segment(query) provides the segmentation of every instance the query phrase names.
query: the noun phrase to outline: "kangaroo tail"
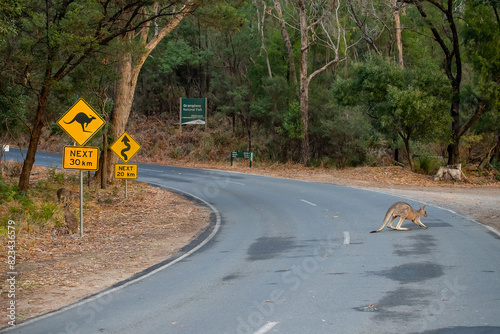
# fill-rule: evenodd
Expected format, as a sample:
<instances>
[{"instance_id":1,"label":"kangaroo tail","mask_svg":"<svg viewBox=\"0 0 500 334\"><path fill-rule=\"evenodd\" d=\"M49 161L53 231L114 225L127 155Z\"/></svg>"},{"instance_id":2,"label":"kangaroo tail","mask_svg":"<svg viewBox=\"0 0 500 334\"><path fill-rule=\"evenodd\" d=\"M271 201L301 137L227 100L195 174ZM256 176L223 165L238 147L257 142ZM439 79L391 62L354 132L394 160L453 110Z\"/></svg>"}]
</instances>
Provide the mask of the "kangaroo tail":
<instances>
[{"instance_id":1,"label":"kangaroo tail","mask_svg":"<svg viewBox=\"0 0 500 334\"><path fill-rule=\"evenodd\" d=\"M385 226L389 221L391 217L391 216L394 211L393 209L389 209L386 214L384 218L384 220L382 226L377 230L372 231L369 233L377 233L383 230Z\"/></svg>"}]
</instances>

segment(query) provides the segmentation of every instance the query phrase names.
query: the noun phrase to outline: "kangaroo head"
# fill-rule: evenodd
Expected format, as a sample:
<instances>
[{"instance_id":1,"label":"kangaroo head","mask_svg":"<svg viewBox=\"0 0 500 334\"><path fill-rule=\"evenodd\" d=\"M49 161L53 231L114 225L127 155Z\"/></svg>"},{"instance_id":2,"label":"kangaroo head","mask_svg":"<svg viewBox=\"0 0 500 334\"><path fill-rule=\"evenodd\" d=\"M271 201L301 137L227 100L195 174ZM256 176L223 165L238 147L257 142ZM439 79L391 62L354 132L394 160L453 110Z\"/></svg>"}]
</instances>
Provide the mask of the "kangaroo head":
<instances>
[{"instance_id":1,"label":"kangaroo head","mask_svg":"<svg viewBox=\"0 0 500 334\"><path fill-rule=\"evenodd\" d=\"M419 211L422 216L426 217L428 216L426 211L425 209L426 205L423 206L423 207L420 205L419 204L420 209Z\"/></svg>"}]
</instances>

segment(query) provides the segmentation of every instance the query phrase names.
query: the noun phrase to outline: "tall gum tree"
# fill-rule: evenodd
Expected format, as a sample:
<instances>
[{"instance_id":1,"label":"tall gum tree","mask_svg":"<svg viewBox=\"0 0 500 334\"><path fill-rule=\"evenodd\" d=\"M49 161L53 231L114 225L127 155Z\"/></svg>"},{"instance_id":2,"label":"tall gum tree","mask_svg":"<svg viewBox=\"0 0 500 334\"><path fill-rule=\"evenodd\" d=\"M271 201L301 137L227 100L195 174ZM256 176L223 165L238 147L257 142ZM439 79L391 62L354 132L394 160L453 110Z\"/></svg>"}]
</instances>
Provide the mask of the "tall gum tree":
<instances>
[{"instance_id":1,"label":"tall gum tree","mask_svg":"<svg viewBox=\"0 0 500 334\"><path fill-rule=\"evenodd\" d=\"M287 49L289 63L294 59L290 45L289 38L285 28L285 23L293 29L299 30L300 38L299 73L298 83L299 87L298 92L302 125L302 136L300 160L302 164L307 165L309 164L311 157L309 138L309 86L312 79L330 68L334 67L346 58L345 54L341 58L340 53L347 50L345 31L341 24L339 17L339 12L341 4L340 0L324 1L298 0L295 10L298 19L286 23L282 10L282 6L277 2L280 0L274 0L274 7L276 12L276 16L280 23L282 35ZM325 47L328 51L329 56L322 66L311 69L310 65L309 52L312 46ZM292 71L294 67L291 63L288 68Z\"/></svg>"},{"instance_id":2,"label":"tall gum tree","mask_svg":"<svg viewBox=\"0 0 500 334\"><path fill-rule=\"evenodd\" d=\"M181 3L171 7L169 17L164 26L160 29L150 21L142 27L138 33L131 31L124 35L120 41L123 47L119 49L125 51L120 54L121 59L118 63L117 71L120 79L116 82L114 97L115 104L110 119L109 136L111 140L118 138L124 131L130 115L136 87L139 74L145 61L160 41L170 33L194 7L194 2L187 2L183 4ZM105 167L108 180L112 180L113 166L118 160L117 156L108 151L103 154L107 154ZM135 52L129 46L133 42L137 42L140 52ZM158 3L152 9L155 13L158 9Z\"/></svg>"},{"instance_id":3,"label":"tall gum tree","mask_svg":"<svg viewBox=\"0 0 500 334\"><path fill-rule=\"evenodd\" d=\"M416 7L419 13L430 30L434 39L440 47L444 56L443 68L452 88L452 94L450 112L452 120L452 140L447 148L449 165L458 164L460 156L459 147L461 138L470 127L481 117L486 105L485 99L481 97L477 97L476 111L468 119L463 120L461 116L461 88L463 72L462 55L460 46L462 42L459 35L456 15L460 14L457 8L459 4L452 0L439 1L433 0L418 1L410 0ZM432 19L429 13L432 9L437 10L442 14L443 25L441 26ZM431 7L426 7L427 3Z\"/></svg>"}]
</instances>

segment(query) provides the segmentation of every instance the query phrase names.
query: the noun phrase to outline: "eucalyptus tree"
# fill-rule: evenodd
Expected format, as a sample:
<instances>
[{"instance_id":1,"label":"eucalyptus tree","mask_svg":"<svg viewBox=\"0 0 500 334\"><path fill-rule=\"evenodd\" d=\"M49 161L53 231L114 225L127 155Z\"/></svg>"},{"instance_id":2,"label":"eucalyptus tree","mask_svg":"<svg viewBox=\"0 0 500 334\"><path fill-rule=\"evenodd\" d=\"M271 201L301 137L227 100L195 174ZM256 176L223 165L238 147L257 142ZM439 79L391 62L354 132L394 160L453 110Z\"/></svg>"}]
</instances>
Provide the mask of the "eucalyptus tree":
<instances>
[{"instance_id":1,"label":"eucalyptus tree","mask_svg":"<svg viewBox=\"0 0 500 334\"><path fill-rule=\"evenodd\" d=\"M311 158L309 131L309 87L312 79L329 69L334 67L347 58L346 54L348 47L345 29L342 23L341 0L328 1L324 0L298 0L296 4L286 6L287 14L283 14L284 6L274 0L275 17L279 20L284 41L287 46L289 64L295 58L294 51L290 47L289 34L284 30L286 26L295 29L300 36L300 48L298 58L299 65L298 90L302 124L301 163L308 165ZM309 52L313 46L327 50L325 60L320 64L311 62ZM297 66L290 65L290 71Z\"/></svg>"},{"instance_id":2,"label":"eucalyptus tree","mask_svg":"<svg viewBox=\"0 0 500 334\"><path fill-rule=\"evenodd\" d=\"M447 148L448 156L448 164L458 164L460 155L459 146L461 138L470 127L480 118L484 111L486 106L484 97L480 95L476 96L475 110L471 114L466 116L461 112L462 102L462 88L464 73L464 59L463 39L460 33L460 15L462 15L464 6L462 1L450 0L439 1L437 0L410 0L409 3L413 4L423 21L423 25L430 34L429 38L437 43L441 51L442 61L442 67L445 72L452 90L452 96L449 111L452 121L451 125L452 139Z\"/></svg>"},{"instance_id":3,"label":"eucalyptus tree","mask_svg":"<svg viewBox=\"0 0 500 334\"><path fill-rule=\"evenodd\" d=\"M490 112L488 116L489 119L484 122L486 130L490 131L495 134L495 142L486 155L485 164L495 157L500 161L500 112L499 112L500 100L500 2L493 0L473 0L466 3L464 17L466 24L463 31L466 49L473 66L478 91L487 99Z\"/></svg>"},{"instance_id":4,"label":"eucalyptus tree","mask_svg":"<svg viewBox=\"0 0 500 334\"><path fill-rule=\"evenodd\" d=\"M449 131L445 131L451 120L445 110L449 104L450 90L446 84L447 80L442 72L431 65L425 70L419 68L413 69L402 69L392 61L376 56L374 59L355 65L352 79L338 79L334 88L334 93L340 104L354 106L364 106L366 114L375 122L378 129L392 137L394 133L401 138L404 143L410 167L414 171L414 165L410 143L414 140L427 141L440 139L446 142Z\"/></svg>"}]
</instances>

